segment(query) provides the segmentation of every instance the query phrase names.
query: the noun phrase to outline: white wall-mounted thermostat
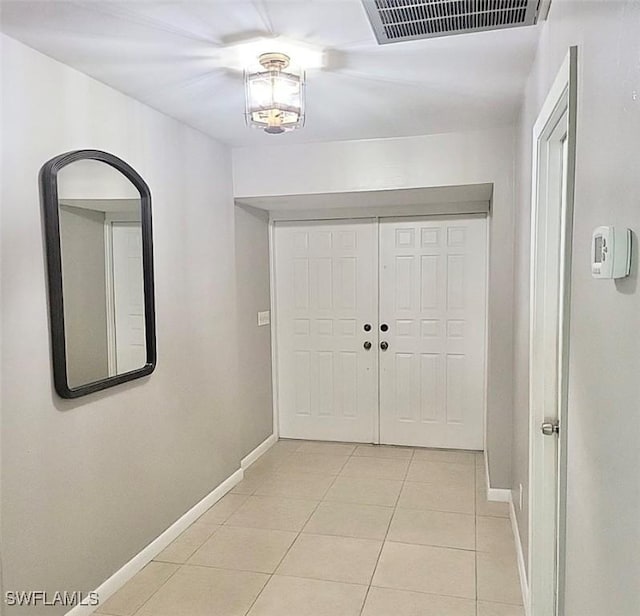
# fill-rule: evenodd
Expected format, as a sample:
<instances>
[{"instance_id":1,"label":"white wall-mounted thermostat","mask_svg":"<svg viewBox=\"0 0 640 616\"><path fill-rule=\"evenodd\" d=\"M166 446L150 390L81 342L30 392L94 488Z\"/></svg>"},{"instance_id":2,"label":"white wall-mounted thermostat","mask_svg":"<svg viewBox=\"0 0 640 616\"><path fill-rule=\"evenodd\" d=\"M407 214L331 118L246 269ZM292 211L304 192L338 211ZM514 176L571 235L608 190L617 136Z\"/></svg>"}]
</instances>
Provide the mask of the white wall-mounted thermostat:
<instances>
[{"instance_id":1,"label":"white wall-mounted thermostat","mask_svg":"<svg viewBox=\"0 0 640 616\"><path fill-rule=\"evenodd\" d=\"M592 236L591 265L592 274L594 278L621 278L630 275L631 257L631 229L602 226L595 229Z\"/></svg>"}]
</instances>

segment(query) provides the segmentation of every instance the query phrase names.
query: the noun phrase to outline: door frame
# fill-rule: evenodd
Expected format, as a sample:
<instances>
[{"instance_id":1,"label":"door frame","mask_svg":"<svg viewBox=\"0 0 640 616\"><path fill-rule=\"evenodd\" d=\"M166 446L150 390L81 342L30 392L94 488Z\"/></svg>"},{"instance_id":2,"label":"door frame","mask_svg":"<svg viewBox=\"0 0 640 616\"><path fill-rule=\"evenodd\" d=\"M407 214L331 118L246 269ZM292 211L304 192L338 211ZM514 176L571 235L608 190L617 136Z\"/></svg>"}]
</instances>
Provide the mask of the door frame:
<instances>
[{"instance_id":1,"label":"door frame","mask_svg":"<svg viewBox=\"0 0 640 616\"><path fill-rule=\"evenodd\" d=\"M280 437L279 418L279 386L278 363L278 346L276 284L275 261L275 222L270 216L268 224L269 277L270 311L271 365L272 401L273 436L277 441Z\"/></svg>"},{"instance_id":2,"label":"door frame","mask_svg":"<svg viewBox=\"0 0 640 616\"><path fill-rule=\"evenodd\" d=\"M486 269L485 292L485 328L483 410L483 446L485 453L487 445L488 385L490 305L490 268L491 246L491 210L471 210L467 212L428 213L418 211L399 216L390 209L385 215L375 214L367 208L361 208L361 216L336 216L336 210L328 211L325 218L317 215L305 216L303 212L292 212L290 217L280 216L276 219L269 217L268 228L270 303L271 366L273 434L276 440L280 437L279 420L280 416L279 405L278 346L277 315L277 284L275 266L275 231L276 223L287 222L302 222L371 219L378 223L385 218L401 218L460 217L479 216L486 219ZM380 439L379 412L374 424L374 443L379 445ZM379 263L379 240L377 250Z\"/></svg>"},{"instance_id":3,"label":"door frame","mask_svg":"<svg viewBox=\"0 0 640 616\"><path fill-rule=\"evenodd\" d=\"M567 397L572 241L575 182L577 91L577 47L570 48L561 68L545 100L533 129L531 225L529 368L529 472L528 577L529 595L526 600L527 613L531 616L554 616L564 614L563 604L565 569L567 412ZM536 326L537 269L540 246L552 244L559 253L558 287L554 296L558 298L558 325L554 340L558 352L557 377L559 438L546 437L541 434L540 427L545 418L544 410L538 406L534 375L535 368L534 355L540 335ZM561 199L552 203L546 190L549 173L547 153L555 127L566 116L566 147L565 170L566 183L561 188ZM554 208L561 232L554 238L548 238L543 230L538 230L539 219L542 214L554 213ZM556 141L554 146L562 148L562 144ZM548 484L553 477L553 486ZM550 558L554 566L549 566Z\"/></svg>"}]
</instances>

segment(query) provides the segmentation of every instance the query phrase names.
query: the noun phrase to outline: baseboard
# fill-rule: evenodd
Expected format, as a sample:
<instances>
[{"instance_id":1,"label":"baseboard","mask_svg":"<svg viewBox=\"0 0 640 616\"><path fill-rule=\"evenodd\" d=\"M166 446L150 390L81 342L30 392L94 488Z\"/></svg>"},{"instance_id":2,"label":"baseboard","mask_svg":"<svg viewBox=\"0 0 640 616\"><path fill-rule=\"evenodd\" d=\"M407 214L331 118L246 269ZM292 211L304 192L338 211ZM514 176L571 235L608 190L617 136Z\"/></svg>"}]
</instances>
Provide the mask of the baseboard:
<instances>
[{"instance_id":1,"label":"baseboard","mask_svg":"<svg viewBox=\"0 0 640 616\"><path fill-rule=\"evenodd\" d=\"M487 497L488 501L505 502L509 504L509 513L516 550L517 563L525 616L530 616L529 597L528 583L523 552L515 510L512 491L509 489L491 488L488 464L488 459L485 451L483 456L485 465L485 471L487 490Z\"/></svg>"},{"instance_id":2,"label":"baseboard","mask_svg":"<svg viewBox=\"0 0 640 616\"><path fill-rule=\"evenodd\" d=\"M245 470L255 462L259 458L271 448L278 440L276 435L272 434L246 456L241 460L241 469Z\"/></svg>"},{"instance_id":3,"label":"baseboard","mask_svg":"<svg viewBox=\"0 0 640 616\"><path fill-rule=\"evenodd\" d=\"M487 492L487 500L497 502L511 502L511 492L509 489L495 488L491 487L487 456L485 450L483 457L484 461Z\"/></svg>"},{"instance_id":4,"label":"baseboard","mask_svg":"<svg viewBox=\"0 0 640 616\"><path fill-rule=\"evenodd\" d=\"M510 516L516 548L516 552L519 575L524 608L525 616L530 616L529 593L528 582L523 551L515 509L512 496L509 500Z\"/></svg>"},{"instance_id":5,"label":"baseboard","mask_svg":"<svg viewBox=\"0 0 640 616\"><path fill-rule=\"evenodd\" d=\"M510 502L511 496L511 492L509 489L487 488L487 500L495 502Z\"/></svg>"},{"instance_id":6,"label":"baseboard","mask_svg":"<svg viewBox=\"0 0 640 616\"><path fill-rule=\"evenodd\" d=\"M101 603L105 601L118 590L204 513L244 478L244 469L253 463L271 447L276 443L277 439L273 434L246 456L241 462L241 468L236 471L188 511L120 569L98 587L95 591L98 595ZM72 609L64 616L87 616L92 615L97 606L79 604Z\"/></svg>"}]
</instances>

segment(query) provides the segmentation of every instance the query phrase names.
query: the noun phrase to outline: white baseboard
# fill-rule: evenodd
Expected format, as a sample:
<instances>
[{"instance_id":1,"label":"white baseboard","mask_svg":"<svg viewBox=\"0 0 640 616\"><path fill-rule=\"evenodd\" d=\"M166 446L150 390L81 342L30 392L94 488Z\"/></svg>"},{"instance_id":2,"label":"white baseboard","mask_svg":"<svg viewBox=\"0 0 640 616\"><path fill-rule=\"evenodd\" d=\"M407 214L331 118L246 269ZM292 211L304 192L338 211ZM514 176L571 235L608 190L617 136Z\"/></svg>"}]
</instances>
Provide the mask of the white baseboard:
<instances>
[{"instance_id":1,"label":"white baseboard","mask_svg":"<svg viewBox=\"0 0 640 616\"><path fill-rule=\"evenodd\" d=\"M487 488L487 500L497 502L510 502L511 498L511 492L509 489Z\"/></svg>"},{"instance_id":2,"label":"white baseboard","mask_svg":"<svg viewBox=\"0 0 640 616\"><path fill-rule=\"evenodd\" d=\"M522 546L513 499L512 491L509 489L491 488L486 451L484 453L485 471L487 490L487 497L488 501L505 502L509 504L509 515L512 527L516 549L516 553L520 584L523 601L525 616L530 616L529 597L528 583Z\"/></svg>"},{"instance_id":3,"label":"white baseboard","mask_svg":"<svg viewBox=\"0 0 640 616\"><path fill-rule=\"evenodd\" d=\"M525 616L530 616L529 592L527 575L526 570L524 556L515 509L512 496L509 500L510 508L510 516L516 547L516 552L519 575L524 608Z\"/></svg>"},{"instance_id":4,"label":"white baseboard","mask_svg":"<svg viewBox=\"0 0 640 616\"><path fill-rule=\"evenodd\" d=\"M509 489L495 488L491 487L487 456L485 451L483 455L484 461L487 492L487 500L497 502L511 502L511 492Z\"/></svg>"},{"instance_id":5,"label":"white baseboard","mask_svg":"<svg viewBox=\"0 0 640 616\"><path fill-rule=\"evenodd\" d=\"M236 471L194 506L95 590L100 599L100 603L104 602L127 582L213 505L243 479L244 470L276 443L277 439L273 434L246 456L241 462L241 468ZM79 604L72 609L64 616L88 616L93 613L97 606Z\"/></svg>"},{"instance_id":6,"label":"white baseboard","mask_svg":"<svg viewBox=\"0 0 640 616\"><path fill-rule=\"evenodd\" d=\"M244 471L250 466L259 458L271 448L278 440L276 435L272 434L246 456L241 461L241 469Z\"/></svg>"}]
</instances>

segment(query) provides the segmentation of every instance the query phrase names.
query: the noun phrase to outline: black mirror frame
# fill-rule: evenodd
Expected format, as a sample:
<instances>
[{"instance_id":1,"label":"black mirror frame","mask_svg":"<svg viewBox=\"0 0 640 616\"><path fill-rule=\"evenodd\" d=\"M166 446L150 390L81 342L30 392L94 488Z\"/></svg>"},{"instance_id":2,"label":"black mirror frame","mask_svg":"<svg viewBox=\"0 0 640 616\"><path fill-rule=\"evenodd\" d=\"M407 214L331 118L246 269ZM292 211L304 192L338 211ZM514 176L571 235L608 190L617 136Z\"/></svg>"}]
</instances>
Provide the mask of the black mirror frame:
<instances>
[{"instance_id":1,"label":"black mirror frame","mask_svg":"<svg viewBox=\"0 0 640 616\"><path fill-rule=\"evenodd\" d=\"M151 374L156 366L156 343L151 198L150 189L140 175L129 165L118 157L103 151L86 149L74 151L59 155L45 163L41 169L39 179L44 218L47 264L53 370L55 390L63 398L77 398ZM69 387L67 373L63 290L57 174L65 166L80 160L94 160L106 163L124 175L137 188L141 198L141 217L146 349L146 362L143 367L129 372L89 383L73 388Z\"/></svg>"}]
</instances>

